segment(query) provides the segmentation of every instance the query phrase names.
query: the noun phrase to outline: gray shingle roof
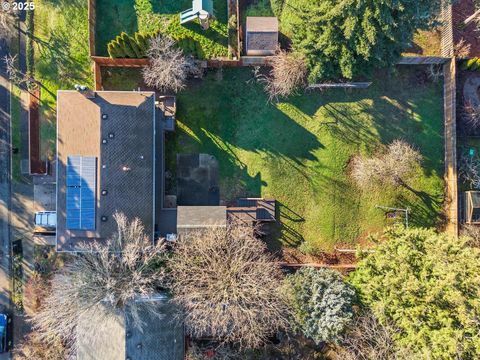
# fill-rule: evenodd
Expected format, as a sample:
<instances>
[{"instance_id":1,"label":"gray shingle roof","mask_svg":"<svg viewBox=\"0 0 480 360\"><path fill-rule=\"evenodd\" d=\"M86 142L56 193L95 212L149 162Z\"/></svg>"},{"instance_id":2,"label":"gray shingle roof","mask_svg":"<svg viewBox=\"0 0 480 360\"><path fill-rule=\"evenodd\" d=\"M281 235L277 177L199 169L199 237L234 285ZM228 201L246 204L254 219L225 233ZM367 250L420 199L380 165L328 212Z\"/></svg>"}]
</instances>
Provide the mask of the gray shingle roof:
<instances>
[{"instance_id":1,"label":"gray shingle roof","mask_svg":"<svg viewBox=\"0 0 480 360\"><path fill-rule=\"evenodd\" d=\"M130 307L126 307L124 311L118 311L113 314L99 306L82 315L77 330L77 360L84 360L180 360L184 358L184 331L183 324L177 322L174 317L174 307L165 296L160 295L153 300L146 300L156 302L162 315L160 318L151 314L141 303L138 307L138 315L143 324L141 328L136 327Z\"/></svg>"}]
</instances>

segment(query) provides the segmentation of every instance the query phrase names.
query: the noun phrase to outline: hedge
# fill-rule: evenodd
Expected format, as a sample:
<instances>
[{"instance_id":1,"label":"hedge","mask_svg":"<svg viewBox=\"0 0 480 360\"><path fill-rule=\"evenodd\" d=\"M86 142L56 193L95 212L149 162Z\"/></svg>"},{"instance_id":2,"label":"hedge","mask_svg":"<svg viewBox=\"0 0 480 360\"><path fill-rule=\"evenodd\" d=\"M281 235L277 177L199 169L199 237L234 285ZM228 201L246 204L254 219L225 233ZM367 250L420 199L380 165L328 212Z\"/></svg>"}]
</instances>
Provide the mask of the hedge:
<instances>
[{"instance_id":1,"label":"hedge","mask_svg":"<svg viewBox=\"0 0 480 360\"><path fill-rule=\"evenodd\" d=\"M476 57L463 61L461 68L464 70L470 70L474 71L476 70L480 70L480 58Z\"/></svg>"}]
</instances>

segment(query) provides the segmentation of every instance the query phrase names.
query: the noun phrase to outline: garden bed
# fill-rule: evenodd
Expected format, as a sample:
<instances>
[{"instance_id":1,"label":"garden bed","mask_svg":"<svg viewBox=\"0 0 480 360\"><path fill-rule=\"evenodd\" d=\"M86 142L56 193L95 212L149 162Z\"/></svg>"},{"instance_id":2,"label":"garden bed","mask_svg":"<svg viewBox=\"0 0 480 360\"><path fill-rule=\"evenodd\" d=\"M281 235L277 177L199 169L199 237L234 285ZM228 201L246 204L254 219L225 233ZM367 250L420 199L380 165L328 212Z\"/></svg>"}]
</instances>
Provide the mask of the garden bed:
<instances>
[{"instance_id":1,"label":"garden bed","mask_svg":"<svg viewBox=\"0 0 480 360\"><path fill-rule=\"evenodd\" d=\"M212 21L208 30L204 31L197 22L191 22L180 26L179 13L184 10L191 8L192 4L191 0L168 1L130 0L106 0L97 2L96 11L96 56L108 56L107 49L107 44L123 31L130 35L138 31L148 33L160 31L176 38L191 38L196 45L195 54L198 58L207 59L228 56L228 33L227 4L226 0L213 0L216 21ZM186 52L192 52L192 49L185 48Z\"/></svg>"},{"instance_id":2,"label":"garden bed","mask_svg":"<svg viewBox=\"0 0 480 360\"><path fill-rule=\"evenodd\" d=\"M443 117L442 84L431 82L425 73L426 67L398 67L398 76L389 78L385 73L379 73L369 89L347 91L336 89L307 93L276 104L270 104L262 86L254 81L251 68L212 70L205 79L195 81L177 96L177 131L166 143L167 170L174 174L176 153L205 153L214 155L219 161L221 198L226 201L242 196L276 197L278 215L281 225L269 240L272 245L302 246L302 250L313 252L333 249L335 245L354 246L367 238L370 233L383 230L385 223L385 214L374 205L410 208L410 225L430 227L441 224L444 195L443 172ZM360 152L370 153L397 138L403 139L417 147L423 156L423 167L410 184L411 188L385 188L378 191L360 192L348 177L348 165L352 156ZM135 78L141 83L139 69L130 71L128 88L124 88L125 77L121 77L111 68L111 77L104 76L104 88L111 90L130 90Z\"/></svg>"}]
</instances>

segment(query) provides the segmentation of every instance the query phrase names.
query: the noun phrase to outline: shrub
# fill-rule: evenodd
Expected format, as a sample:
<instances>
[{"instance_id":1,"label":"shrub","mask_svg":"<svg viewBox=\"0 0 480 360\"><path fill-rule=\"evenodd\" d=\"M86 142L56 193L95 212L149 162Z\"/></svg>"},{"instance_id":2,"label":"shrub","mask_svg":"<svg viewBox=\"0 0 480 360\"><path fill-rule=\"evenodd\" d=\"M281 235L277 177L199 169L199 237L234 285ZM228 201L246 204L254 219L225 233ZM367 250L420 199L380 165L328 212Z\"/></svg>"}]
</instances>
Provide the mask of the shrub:
<instances>
[{"instance_id":1,"label":"shrub","mask_svg":"<svg viewBox=\"0 0 480 360\"><path fill-rule=\"evenodd\" d=\"M280 17L282 13L285 0L270 0L272 10L275 15L275 16Z\"/></svg>"},{"instance_id":2,"label":"shrub","mask_svg":"<svg viewBox=\"0 0 480 360\"><path fill-rule=\"evenodd\" d=\"M480 69L480 58L476 57L463 61L462 66L461 66L463 70L476 70Z\"/></svg>"},{"instance_id":3,"label":"shrub","mask_svg":"<svg viewBox=\"0 0 480 360\"><path fill-rule=\"evenodd\" d=\"M401 185L406 185L406 181L410 178L414 176L416 168L419 166L421 159L420 153L407 143L401 140L396 140L387 146L386 152L369 158L358 156L353 159L353 163L351 175L360 187L364 188L368 188L372 186L389 184L394 186Z\"/></svg>"},{"instance_id":4,"label":"shrub","mask_svg":"<svg viewBox=\"0 0 480 360\"><path fill-rule=\"evenodd\" d=\"M316 269L307 267L303 268L287 278L287 283L291 289L290 299L294 310L294 315L297 325L304 335L314 340L317 344L326 341L337 341L350 322L353 318L353 305L355 297L355 290L346 284L342 279L339 273L326 269Z\"/></svg>"},{"instance_id":5,"label":"shrub","mask_svg":"<svg viewBox=\"0 0 480 360\"><path fill-rule=\"evenodd\" d=\"M397 330L392 335L399 348L408 348L416 353L411 359L480 359L480 326L478 319L480 315L480 278L477 273L480 266L480 249L470 247L468 238L455 238L426 229L405 229L397 228L385 233L386 240L377 246L375 251L359 262L358 267L351 277L351 283L358 289L361 299L372 311L382 324L390 323Z\"/></svg>"}]
</instances>

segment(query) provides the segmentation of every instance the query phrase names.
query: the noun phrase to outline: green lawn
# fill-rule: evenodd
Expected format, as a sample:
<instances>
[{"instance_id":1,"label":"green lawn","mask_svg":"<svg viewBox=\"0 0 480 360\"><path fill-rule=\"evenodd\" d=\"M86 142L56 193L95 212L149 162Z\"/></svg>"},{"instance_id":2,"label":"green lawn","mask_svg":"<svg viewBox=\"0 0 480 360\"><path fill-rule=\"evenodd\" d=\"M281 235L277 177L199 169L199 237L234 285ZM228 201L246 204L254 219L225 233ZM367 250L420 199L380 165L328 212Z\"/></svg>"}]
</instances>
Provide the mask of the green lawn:
<instances>
[{"instance_id":1,"label":"green lawn","mask_svg":"<svg viewBox=\"0 0 480 360\"><path fill-rule=\"evenodd\" d=\"M148 32L162 31L177 39L187 37L192 38L196 41L202 50L201 57L210 58L228 55L227 4L226 0L214 0L214 8L217 21L213 21L208 31L203 31L197 22L188 23L182 26L179 22L179 13L192 7L192 0L158 0L154 1L146 0L97 0L96 47L96 54L102 56L107 56L107 44L123 31L131 35L137 31Z\"/></svg>"},{"instance_id":2,"label":"green lawn","mask_svg":"<svg viewBox=\"0 0 480 360\"><path fill-rule=\"evenodd\" d=\"M87 0L72 0L68 1L37 0L35 3L34 24L35 76L42 84L41 93L41 114L42 124L41 128L42 152L50 156L55 152L56 121L56 93L58 89L73 89L74 84L84 84L93 88L93 74L89 57L88 44L88 21Z\"/></svg>"},{"instance_id":3,"label":"green lawn","mask_svg":"<svg viewBox=\"0 0 480 360\"><path fill-rule=\"evenodd\" d=\"M271 196L277 198L282 225L279 238L284 245L301 245L304 251L331 250L335 244L352 244L367 237L369 233L382 230L385 220L384 213L374 205L393 206L411 209L410 224L417 226L437 226L442 219L443 186L443 139L442 84L429 83L419 86L414 70L399 68L398 76L390 77L382 73L369 89L347 91L338 89L319 92L313 91L274 105L269 104L261 86L253 81L251 70L243 68L211 72L204 80L195 82L178 95L177 133L167 141L167 166L172 170L177 152L201 152L215 155L219 161L221 178L221 197L227 200L242 196ZM424 158L423 167L410 183L411 189L386 187L377 191L361 192L347 176L349 159L356 153L371 153L399 137L417 146ZM114 76L103 80L106 89L122 89ZM135 81L135 72L130 72L122 79L129 78L129 85Z\"/></svg>"}]
</instances>

